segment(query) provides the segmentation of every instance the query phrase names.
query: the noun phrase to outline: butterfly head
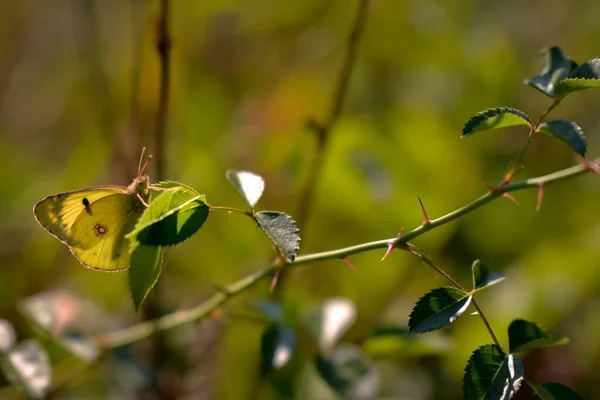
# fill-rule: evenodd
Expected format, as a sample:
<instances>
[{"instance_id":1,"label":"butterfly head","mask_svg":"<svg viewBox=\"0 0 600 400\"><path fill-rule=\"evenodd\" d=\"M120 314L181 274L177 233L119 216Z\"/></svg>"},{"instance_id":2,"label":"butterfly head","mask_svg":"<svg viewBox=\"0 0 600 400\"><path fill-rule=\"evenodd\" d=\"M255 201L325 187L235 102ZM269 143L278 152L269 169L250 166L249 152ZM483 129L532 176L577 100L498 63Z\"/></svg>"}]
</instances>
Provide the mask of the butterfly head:
<instances>
[{"instance_id":1,"label":"butterfly head","mask_svg":"<svg viewBox=\"0 0 600 400\"><path fill-rule=\"evenodd\" d=\"M128 192L132 194L137 196L141 200L143 204L147 204L150 198L149 187L150 184L149 177L145 172L149 162L152 158L152 155L149 155L145 162L142 164L145 148L143 148L138 169L138 175L128 187Z\"/></svg>"}]
</instances>

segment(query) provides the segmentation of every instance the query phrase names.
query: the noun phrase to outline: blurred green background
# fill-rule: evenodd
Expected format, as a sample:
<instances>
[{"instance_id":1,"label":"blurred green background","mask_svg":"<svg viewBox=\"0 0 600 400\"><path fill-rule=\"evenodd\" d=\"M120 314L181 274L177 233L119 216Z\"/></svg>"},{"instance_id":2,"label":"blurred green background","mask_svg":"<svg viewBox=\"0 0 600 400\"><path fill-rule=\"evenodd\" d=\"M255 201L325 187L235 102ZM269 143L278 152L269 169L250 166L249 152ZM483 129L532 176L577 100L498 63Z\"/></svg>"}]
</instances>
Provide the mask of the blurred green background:
<instances>
[{"instance_id":1,"label":"blurred green background","mask_svg":"<svg viewBox=\"0 0 600 400\"><path fill-rule=\"evenodd\" d=\"M403 227L410 230L422 222L416 196L423 200L431 217L439 217L486 192L479 182L496 183L525 143L526 131L517 128L488 132L460 141L461 128L471 115L490 106L518 107L535 119L551 101L522 83L540 70L540 50L556 44L579 63L600 55L600 1L372 1L342 117L334 128L310 218L302 234L302 254L392 237ZM15 307L18 300L47 290L69 291L100 306L109 317L96 322L94 332L108 331L140 321L133 311L126 273L100 273L82 268L66 249L37 225L31 212L34 202L50 194L101 184L128 184L135 175L142 145L155 154L153 135L159 88L159 63L154 48L157 1L33 1L1 2L0 40L0 315L28 332ZM356 1L205 0L172 2L172 80L165 154L166 178L183 182L206 194L210 204L241 207L243 203L224 177L228 168L251 170L265 177L266 189L258 208L284 211L293 217L314 149L314 136L304 128L306 119L326 116L355 12ZM598 176L588 175L547 188L541 212L535 213L535 192L517 192L520 207L501 199L414 241L462 282L469 283L471 262L479 257L488 268L504 271L509 279L482 294L480 303L503 344L512 318L534 319L554 334L572 338L569 346L534 352L525 357L526 376L534 382L556 381L573 386L584 398L593 398L600 361L600 225ZM265 327L246 317L257 300L271 298L281 302L292 321L330 296L348 296L358 307L358 321L342 340L360 345L380 325L406 326L411 307L424 292L447 283L415 257L398 251L381 263L382 250L351 257L356 273L337 260L291 269L273 296L266 281L229 303L221 316L173 330L166 337L169 355L160 372L181 398L268 399L284 397L258 375L260 334ZM246 218L213 211L204 227L190 240L168 252L159 292L162 311L194 306L214 292L213 285L225 285L269 263L274 252L268 238ZM441 333L449 338L446 350L422 356L392 350L372 355L380 376L380 398L407 399L458 398L465 364L472 350L491 341L479 317L466 315ZM146 354L152 352L150 341L113 354L61 386L53 398L131 398L148 391ZM588 137L590 159L600 153L599 91L587 91L570 96L551 116L577 121ZM568 147L541 136L526 155L521 176L536 177L577 163ZM322 385L300 359L292 373L298 387Z\"/></svg>"}]
</instances>

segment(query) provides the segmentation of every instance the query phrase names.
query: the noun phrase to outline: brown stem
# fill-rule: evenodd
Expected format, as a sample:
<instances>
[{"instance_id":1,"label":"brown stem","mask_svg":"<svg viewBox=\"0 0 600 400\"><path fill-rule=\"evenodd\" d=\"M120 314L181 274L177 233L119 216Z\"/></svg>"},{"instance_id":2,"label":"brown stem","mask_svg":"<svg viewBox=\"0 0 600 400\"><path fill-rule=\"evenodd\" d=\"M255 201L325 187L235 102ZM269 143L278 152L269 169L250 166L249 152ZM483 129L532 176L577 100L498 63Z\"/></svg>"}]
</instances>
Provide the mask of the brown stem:
<instances>
[{"instance_id":1,"label":"brown stem","mask_svg":"<svg viewBox=\"0 0 600 400\"><path fill-rule=\"evenodd\" d=\"M156 180L163 180L165 173L165 161L164 140L166 135L168 106L170 83L170 61L171 39L169 31L169 11L170 5L169 0L160 0L160 11L157 20L157 29L156 48L159 56L161 68L160 73L160 93L158 109L156 117L155 151L156 157Z\"/></svg>"}]
</instances>

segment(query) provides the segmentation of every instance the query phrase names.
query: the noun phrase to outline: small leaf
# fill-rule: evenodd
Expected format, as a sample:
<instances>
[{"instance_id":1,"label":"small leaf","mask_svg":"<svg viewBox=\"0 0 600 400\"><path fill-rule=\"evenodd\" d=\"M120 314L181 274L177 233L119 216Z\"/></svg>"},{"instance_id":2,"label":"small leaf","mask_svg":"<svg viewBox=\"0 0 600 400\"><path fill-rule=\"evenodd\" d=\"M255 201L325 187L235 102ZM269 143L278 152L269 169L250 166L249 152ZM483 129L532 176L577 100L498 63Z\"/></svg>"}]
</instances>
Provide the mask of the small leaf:
<instances>
[{"instance_id":1,"label":"small leaf","mask_svg":"<svg viewBox=\"0 0 600 400\"><path fill-rule=\"evenodd\" d=\"M278 303L272 301L262 300L255 305L257 310L269 318L273 322L281 322L283 315L283 311L281 307Z\"/></svg>"},{"instance_id":2,"label":"small leaf","mask_svg":"<svg viewBox=\"0 0 600 400\"><path fill-rule=\"evenodd\" d=\"M244 200L248 204L250 208L253 208L259 200L264 190L265 184L262 177L251 172L228 170L226 173L227 178Z\"/></svg>"},{"instance_id":3,"label":"small leaf","mask_svg":"<svg viewBox=\"0 0 600 400\"><path fill-rule=\"evenodd\" d=\"M593 88L600 86L600 57L587 61L571 71L568 77L558 82L555 91L557 98L563 98L567 95L573 92Z\"/></svg>"},{"instance_id":4,"label":"small leaf","mask_svg":"<svg viewBox=\"0 0 600 400\"><path fill-rule=\"evenodd\" d=\"M261 339L261 349L263 373L282 368L289 362L295 350L297 338L295 330L287 325L279 324L271 324L263 333Z\"/></svg>"},{"instance_id":5,"label":"small leaf","mask_svg":"<svg viewBox=\"0 0 600 400\"><path fill-rule=\"evenodd\" d=\"M291 217L284 213L275 211L259 211L255 216L259 225L279 250L293 262L298 252L300 239L299 230L295 222Z\"/></svg>"},{"instance_id":6,"label":"small leaf","mask_svg":"<svg viewBox=\"0 0 600 400\"><path fill-rule=\"evenodd\" d=\"M477 132L506 127L521 125L530 126L530 118L523 112L513 108L502 107L496 108L487 109L478 113L474 116L470 118L463 128L461 138L467 137Z\"/></svg>"},{"instance_id":7,"label":"small leaf","mask_svg":"<svg viewBox=\"0 0 600 400\"><path fill-rule=\"evenodd\" d=\"M100 350L95 340L88 336L82 335L68 335L61 338L63 345L68 348L70 353L76 356L80 359L85 361L89 363L94 362L100 355Z\"/></svg>"},{"instance_id":8,"label":"small leaf","mask_svg":"<svg viewBox=\"0 0 600 400\"><path fill-rule=\"evenodd\" d=\"M321 351L326 353L332 349L343 335L352 325L355 321L357 312L356 307L350 299L339 297L334 297L325 300L319 309L313 311L307 315L306 320L307 327L317 340Z\"/></svg>"},{"instance_id":9,"label":"small leaf","mask_svg":"<svg viewBox=\"0 0 600 400\"><path fill-rule=\"evenodd\" d=\"M162 271L163 256L161 247L141 245L137 243L131 254L131 266L128 271L129 280L134 307L136 312L138 311L140 306L151 290L156 283Z\"/></svg>"},{"instance_id":10,"label":"small leaf","mask_svg":"<svg viewBox=\"0 0 600 400\"><path fill-rule=\"evenodd\" d=\"M461 316L468 307L472 299L470 295L454 287L442 287L433 290L421 297L411 312L409 319L409 328L411 333L423 333L439 329L453 322Z\"/></svg>"},{"instance_id":11,"label":"small leaf","mask_svg":"<svg viewBox=\"0 0 600 400\"><path fill-rule=\"evenodd\" d=\"M543 68L539 75L535 76L530 79L525 81L525 83L552 98L556 97L555 92L555 88L559 81L560 81L567 77L571 71L577 67L577 64L565 55L559 47L550 47L544 54Z\"/></svg>"},{"instance_id":12,"label":"small leaf","mask_svg":"<svg viewBox=\"0 0 600 400\"><path fill-rule=\"evenodd\" d=\"M163 192L154 198L151 203L137 223L133 231L126 236L131 240L130 253L135 248L136 242L151 246L169 246L178 244L189 238L201 227L208 217L209 211L204 195L200 195L184 186L179 186ZM175 181L167 184L176 185Z\"/></svg>"},{"instance_id":13,"label":"small leaf","mask_svg":"<svg viewBox=\"0 0 600 400\"><path fill-rule=\"evenodd\" d=\"M12 324L8 321L0 318L0 352L5 352L9 350L9 349L13 347L16 341L16 334Z\"/></svg>"},{"instance_id":14,"label":"small leaf","mask_svg":"<svg viewBox=\"0 0 600 400\"><path fill-rule=\"evenodd\" d=\"M539 397L543 400L581 400L581 397L574 391L570 388L566 386L559 383L544 383L544 384L532 386L532 388Z\"/></svg>"},{"instance_id":15,"label":"small leaf","mask_svg":"<svg viewBox=\"0 0 600 400\"><path fill-rule=\"evenodd\" d=\"M0 366L7 380L19 389L25 391L30 398L44 398L51 384L51 377L52 371L48 356L44 349L35 341L27 341L19 344L8 352L0 356Z\"/></svg>"},{"instance_id":16,"label":"small leaf","mask_svg":"<svg viewBox=\"0 0 600 400\"><path fill-rule=\"evenodd\" d=\"M363 350L367 355L378 358L387 357L401 357L403 358L413 356L419 357L424 356L439 355L448 351L452 345L451 339L449 337L439 333L434 333L427 335L414 334L409 332L408 328L396 327L386 327L382 328L377 328L372 335L367 338L363 343Z\"/></svg>"},{"instance_id":17,"label":"small leaf","mask_svg":"<svg viewBox=\"0 0 600 400\"><path fill-rule=\"evenodd\" d=\"M363 354L360 349L353 345L343 345L336 348L328 359L319 354L315 360L317 370L323 379L344 399L358 399L365 400L378 398L380 383L380 378L378 372L370 359Z\"/></svg>"},{"instance_id":18,"label":"small leaf","mask_svg":"<svg viewBox=\"0 0 600 400\"><path fill-rule=\"evenodd\" d=\"M547 134L556 138L569 146L573 151L582 156L585 156L587 148L587 144L586 139L580 127L573 122L566 120L551 120L540 125L537 131Z\"/></svg>"},{"instance_id":19,"label":"small leaf","mask_svg":"<svg viewBox=\"0 0 600 400\"><path fill-rule=\"evenodd\" d=\"M480 260L475 260L472 265L472 272L474 287L473 285L474 290L477 290L493 285L502 281L506 278L504 273L491 271L487 269L481 264Z\"/></svg>"},{"instance_id":20,"label":"small leaf","mask_svg":"<svg viewBox=\"0 0 600 400\"><path fill-rule=\"evenodd\" d=\"M538 348L558 346L567 344L569 341L567 337L559 338L553 338L535 323L521 319L517 319L512 321L508 329L509 343L510 352L519 352Z\"/></svg>"},{"instance_id":21,"label":"small leaf","mask_svg":"<svg viewBox=\"0 0 600 400\"><path fill-rule=\"evenodd\" d=\"M463 399L474 400L491 400L508 399L512 398L519 388L522 382L524 373L524 368L520 358L516 355L510 354L506 355L497 345L488 344L480 347L472 354L465 369L465 374L463 380Z\"/></svg>"}]
</instances>

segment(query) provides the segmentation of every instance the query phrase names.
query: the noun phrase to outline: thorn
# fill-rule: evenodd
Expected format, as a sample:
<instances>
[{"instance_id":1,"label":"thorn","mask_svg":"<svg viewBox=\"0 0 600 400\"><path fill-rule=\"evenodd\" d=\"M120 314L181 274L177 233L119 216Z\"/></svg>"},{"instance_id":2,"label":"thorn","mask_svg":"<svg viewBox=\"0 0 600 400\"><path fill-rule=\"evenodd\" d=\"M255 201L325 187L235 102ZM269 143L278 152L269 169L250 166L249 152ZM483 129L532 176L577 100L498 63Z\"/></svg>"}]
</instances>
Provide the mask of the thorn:
<instances>
[{"instance_id":1,"label":"thorn","mask_svg":"<svg viewBox=\"0 0 600 400\"><path fill-rule=\"evenodd\" d=\"M348 257L345 257L341 259L354 271L357 271L356 267L354 265Z\"/></svg>"},{"instance_id":2,"label":"thorn","mask_svg":"<svg viewBox=\"0 0 600 400\"><path fill-rule=\"evenodd\" d=\"M502 197L506 198L512 201L517 205L519 205L518 201L517 200L513 195L508 192L506 192L502 194Z\"/></svg>"},{"instance_id":3,"label":"thorn","mask_svg":"<svg viewBox=\"0 0 600 400\"><path fill-rule=\"evenodd\" d=\"M392 241L388 243L388 246L386 252L382 258L381 261L383 261L387 258L394 248L398 247L397 246L395 242L396 241ZM397 233L397 237L401 237L404 228L402 227L398 234Z\"/></svg>"},{"instance_id":4,"label":"thorn","mask_svg":"<svg viewBox=\"0 0 600 400\"><path fill-rule=\"evenodd\" d=\"M507 173L506 173L501 182L499 186L501 186L505 185L509 183L513 180L515 175L517 171L517 168L513 167L511 167Z\"/></svg>"},{"instance_id":5,"label":"thorn","mask_svg":"<svg viewBox=\"0 0 600 400\"><path fill-rule=\"evenodd\" d=\"M577 155L577 159L579 163L583 168L585 170L591 170L597 173L600 173L600 166L596 163L587 160L583 157L579 155Z\"/></svg>"},{"instance_id":6,"label":"thorn","mask_svg":"<svg viewBox=\"0 0 600 400\"><path fill-rule=\"evenodd\" d=\"M516 204L519 205L518 201L516 199L513 195L508 192L505 192L500 196L506 198L512 201ZM498 191L502 185L498 186L493 186L484 182L481 183L490 190L490 192L494 193Z\"/></svg>"},{"instance_id":7,"label":"thorn","mask_svg":"<svg viewBox=\"0 0 600 400\"><path fill-rule=\"evenodd\" d=\"M218 308L215 309L214 309L209 313L209 317L214 320L219 320L223 317L223 313L222 309Z\"/></svg>"},{"instance_id":8,"label":"thorn","mask_svg":"<svg viewBox=\"0 0 600 400\"><path fill-rule=\"evenodd\" d=\"M232 211L228 211L228 220L230 220L232 215Z\"/></svg>"},{"instance_id":9,"label":"thorn","mask_svg":"<svg viewBox=\"0 0 600 400\"><path fill-rule=\"evenodd\" d=\"M272 292L274 291L279 279L279 278L281 274L282 268L277 268L273 277L271 281L269 291Z\"/></svg>"},{"instance_id":10,"label":"thorn","mask_svg":"<svg viewBox=\"0 0 600 400\"><path fill-rule=\"evenodd\" d=\"M473 312L469 314L473 316L475 315L479 315L480 314L476 311Z\"/></svg>"},{"instance_id":11,"label":"thorn","mask_svg":"<svg viewBox=\"0 0 600 400\"><path fill-rule=\"evenodd\" d=\"M538 186L537 199L536 208L536 212L539 212L541 208L543 198L544 190L543 184L539 184Z\"/></svg>"},{"instance_id":12,"label":"thorn","mask_svg":"<svg viewBox=\"0 0 600 400\"><path fill-rule=\"evenodd\" d=\"M423 216L423 226L429 224L430 222L430 220L428 216L424 206L420 198L417 195Z\"/></svg>"}]
</instances>

